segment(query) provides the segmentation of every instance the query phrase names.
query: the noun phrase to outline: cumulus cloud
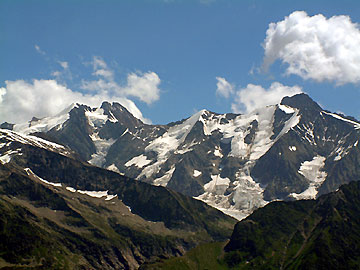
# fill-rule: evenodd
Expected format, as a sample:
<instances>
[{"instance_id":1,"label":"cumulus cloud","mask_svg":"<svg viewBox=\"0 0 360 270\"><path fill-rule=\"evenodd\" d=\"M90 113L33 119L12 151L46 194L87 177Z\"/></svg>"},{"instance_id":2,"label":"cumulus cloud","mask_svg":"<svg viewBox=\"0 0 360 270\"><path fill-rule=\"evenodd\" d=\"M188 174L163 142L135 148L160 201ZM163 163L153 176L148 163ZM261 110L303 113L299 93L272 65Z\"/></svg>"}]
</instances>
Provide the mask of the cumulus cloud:
<instances>
[{"instance_id":1,"label":"cumulus cloud","mask_svg":"<svg viewBox=\"0 0 360 270\"><path fill-rule=\"evenodd\" d=\"M136 117L147 123L152 123L149 119L144 118L141 112L136 105L130 98L135 97L149 105L160 98L160 91L159 86L161 82L159 77L156 73L151 71L143 73L139 72L127 74L125 81L120 84L115 79L115 73L100 56L95 56L89 64L92 68L92 72L93 80L83 80L80 85L81 91L74 91L67 87L66 83L73 78L68 61L56 61L59 65L59 69L50 73L55 79L35 79L31 81L20 80L12 81L5 81L5 86L0 88L0 122L20 123L28 121L34 116L40 118L55 115L73 103L79 103L88 105L94 107L100 106L103 101L118 102L124 106ZM41 54L45 54L37 44L34 48Z\"/></svg>"},{"instance_id":2,"label":"cumulus cloud","mask_svg":"<svg viewBox=\"0 0 360 270\"><path fill-rule=\"evenodd\" d=\"M216 94L217 94L226 98L229 98L230 95L234 93L234 86L228 82L225 78L221 77L216 77L217 82L216 86L217 84Z\"/></svg>"},{"instance_id":3,"label":"cumulus cloud","mask_svg":"<svg viewBox=\"0 0 360 270\"><path fill-rule=\"evenodd\" d=\"M312 79L319 82L326 81L334 81L338 86L347 83L356 83L360 81L360 32L357 24L353 23L349 16L334 16L328 19L322 15L308 16L306 12L302 11L295 11L283 20L276 23L271 23L266 33L266 38L263 45L265 52L263 67L265 71L278 59L287 64L286 74L294 74L306 79Z\"/></svg>"},{"instance_id":4,"label":"cumulus cloud","mask_svg":"<svg viewBox=\"0 0 360 270\"><path fill-rule=\"evenodd\" d=\"M6 93L6 89L4 88L0 88L0 105L3 101L3 97Z\"/></svg>"},{"instance_id":5,"label":"cumulus cloud","mask_svg":"<svg viewBox=\"0 0 360 270\"><path fill-rule=\"evenodd\" d=\"M278 82L273 82L267 90L260 85L249 84L244 88L236 89L236 86L230 83L224 78L220 77L216 77L217 81L218 79L216 93L224 97L232 100L231 108L233 112L238 113L248 113L258 108L264 107L268 105L272 105L280 103L283 97L288 96L292 96L299 93L303 93L301 87L297 86L286 86Z\"/></svg>"},{"instance_id":6,"label":"cumulus cloud","mask_svg":"<svg viewBox=\"0 0 360 270\"><path fill-rule=\"evenodd\" d=\"M128 74L127 79L127 84L124 88L124 93L127 95L133 96L138 98L142 101L150 104L159 99L160 95L160 90L158 87L161 81L158 75L154 72L140 73L141 74L132 73Z\"/></svg>"},{"instance_id":7,"label":"cumulus cloud","mask_svg":"<svg viewBox=\"0 0 360 270\"><path fill-rule=\"evenodd\" d=\"M236 113L248 113L258 108L264 107L268 105L272 105L280 103L283 97L288 96L292 96L296 94L302 93L301 87L297 86L285 86L278 82L273 82L269 88L265 90L261 85L248 84L246 87L236 91L234 101L232 104L232 110Z\"/></svg>"},{"instance_id":8,"label":"cumulus cloud","mask_svg":"<svg viewBox=\"0 0 360 270\"><path fill-rule=\"evenodd\" d=\"M146 122L150 121L144 118L141 112L137 107L134 102L124 96L118 95L112 95L105 91L88 94L73 91L53 80L34 80L30 83L23 80L19 80L15 81L5 81L5 87L0 88L0 123L5 121L13 123L21 123L29 120L34 116L40 118L47 116L55 115L68 106L73 103L79 103L86 104L90 106L99 106L104 100L113 101L117 101L127 108L134 116Z\"/></svg>"},{"instance_id":9,"label":"cumulus cloud","mask_svg":"<svg viewBox=\"0 0 360 270\"><path fill-rule=\"evenodd\" d=\"M96 80L86 80L82 81L81 89L89 91L99 91L103 92L105 91L113 94L114 95L129 97L130 96L135 97L144 102L150 104L156 101L160 98L160 91L159 86L161 82L160 78L155 72L137 73L131 73L127 75L127 81L125 85L121 85L115 81L114 72L108 67L106 63L102 58L98 57L94 57L92 63L94 70L93 75L100 77Z\"/></svg>"}]
</instances>

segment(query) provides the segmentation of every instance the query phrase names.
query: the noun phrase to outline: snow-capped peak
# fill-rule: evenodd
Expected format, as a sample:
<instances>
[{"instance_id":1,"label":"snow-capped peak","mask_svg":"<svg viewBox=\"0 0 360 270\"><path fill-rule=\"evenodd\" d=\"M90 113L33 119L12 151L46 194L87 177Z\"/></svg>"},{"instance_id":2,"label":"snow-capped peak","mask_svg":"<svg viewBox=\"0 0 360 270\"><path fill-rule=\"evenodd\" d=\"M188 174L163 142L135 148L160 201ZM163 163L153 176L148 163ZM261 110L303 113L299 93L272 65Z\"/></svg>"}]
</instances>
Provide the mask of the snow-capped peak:
<instances>
[{"instance_id":1,"label":"snow-capped peak","mask_svg":"<svg viewBox=\"0 0 360 270\"><path fill-rule=\"evenodd\" d=\"M95 108L97 109L93 109L85 110L85 115L87 118L89 123L92 127L96 128L100 127L104 125L108 119L108 116L104 114L104 110L101 108Z\"/></svg>"},{"instance_id":2,"label":"snow-capped peak","mask_svg":"<svg viewBox=\"0 0 360 270\"><path fill-rule=\"evenodd\" d=\"M74 103L69 106L54 116L47 117L40 119L33 120L25 123L19 124L15 124L13 128L13 131L28 135L29 134L40 132L46 132L56 127L57 129L61 129L63 125L69 118L69 113L73 108L78 107L78 106L79 105Z\"/></svg>"},{"instance_id":3,"label":"snow-capped peak","mask_svg":"<svg viewBox=\"0 0 360 270\"><path fill-rule=\"evenodd\" d=\"M186 137L190 132L193 127L201 118L201 117L206 110L201 110L180 124L170 127L168 131L160 137L156 139L146 147L145 151L153 151L157 153L159 159L163 159L167 157L169 153L176 150L179 146L179 145L185 141Z\"/></svg>"}]
</instances>

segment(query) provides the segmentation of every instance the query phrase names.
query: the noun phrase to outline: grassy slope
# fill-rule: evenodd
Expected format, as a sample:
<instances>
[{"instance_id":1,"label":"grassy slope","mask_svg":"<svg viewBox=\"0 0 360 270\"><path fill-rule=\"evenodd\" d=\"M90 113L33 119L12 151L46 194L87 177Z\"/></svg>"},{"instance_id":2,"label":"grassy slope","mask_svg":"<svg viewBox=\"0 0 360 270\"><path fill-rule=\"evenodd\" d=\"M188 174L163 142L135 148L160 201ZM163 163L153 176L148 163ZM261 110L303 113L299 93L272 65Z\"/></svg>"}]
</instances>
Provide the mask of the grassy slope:
<instances>
[{"instance_id":1,"label":"grassy slope","mask_svg":"<svg viewBox=\"0 0 360 270\"><path fill-rule=\"evenodd\" d=\"M325 195L314 201L281 202L273 203L257 211L245 220L237 224L230 242L226 247L227 253L227 261L231 264L237 264L238 269L360 269L360 182L353 182L348 185L342 186L339 191Z\"/></svg>"},{"instance_id":2,"label":"grassy slope","mask_svg":"<svg viewBox=\"0 0 360 270\"><path fill-rule=\"evenodd\" d=\"M46 269L133 269L146 261L153 261L159 258L165 258L182 255L185 251L199 243L208 242L219 236L224 237L233 225L234 221L228 218L224 220L209 207L199 202L166 190L154 188L149 185L128 180L130 188L118 178L119 184L116 188L120 193L122 188L128 193L121 197L131 202L137 202L139 208L143 205L150 204L149 200L158 204L158 212L173 211L169 200L179 205L175 209L182 215L187 212L191 215L192 219L188 219L179 226L167 227L165 223L178 225L172 221L176 216L178 212L170 212L164 221L155 221L147 220L129 210L125 202L118 197L110 201L68 191L64 187L53 187L45 184L33 177L28 177L22 169L18 170L14 167L5 167L0 165L0 239L0 267L10 266L15 267L23 265ZM87 175L89 179L97 177L100 182L103 169L99 172L98 168L86 167L81 169L86 170L81 173ZM80 173L73 174L78 181L84 179ZM196 208L203 209L201 215L195 216ZM116 175L109 172L112 181L116 180Z\"/></svg>"},{"instance_id":3,"label":"grassy slope","mask_svg":"<svg viewBox=\"0 0 360 270\"><path fill-rule=\"evenodd\" d=\"M170 259L150 265L146 265L139 268L142 270L153 270L157 269L170 270L184 270L201 269L216 270L229 269L226 265L222 260L224 253L223 249L226 243L227 242L214 242L200 245L186 253L184 256Z\"/></svg>"},{"instance_id":4,"label":"grassy slope","mask_svg":"<svg viewBox=\"0 0 360 270\"><path fill-rule=\"evenodd\" d=\"M183 257L170 259L145 267L146 270L161 269L267 269L273 269L324 269L328 270L337 269L360 269L360 182L353 182L348 185L342 186L339 191L323 196L316 200L289 202L274 202L256 211L247 218L236 225L230 241L226 246L222 242L200 245L187 253Z\"/></svg>"}]
</instances>

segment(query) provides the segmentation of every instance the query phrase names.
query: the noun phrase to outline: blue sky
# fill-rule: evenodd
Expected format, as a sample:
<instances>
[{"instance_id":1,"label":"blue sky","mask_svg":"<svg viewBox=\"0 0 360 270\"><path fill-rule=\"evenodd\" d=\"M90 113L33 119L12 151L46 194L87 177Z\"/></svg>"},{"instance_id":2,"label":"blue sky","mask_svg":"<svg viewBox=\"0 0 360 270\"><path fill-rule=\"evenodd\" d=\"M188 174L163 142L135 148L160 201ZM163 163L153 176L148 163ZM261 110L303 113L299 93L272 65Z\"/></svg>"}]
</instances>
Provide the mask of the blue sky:
<instances>
[{"instance_id":1,"label":"blue sky","mask_svg":"<svg viewBox=\"0 0 360 270\"><path fill-rule=\"evenodd\" d=\"M269 99L271 103L275 96L302 91L306 92L326 109L360 118L360 96L358 64L360 47L355 46L360 40L360 33L355 23L360 23L360 3L354 0L332 1L255 1L196 0L98 1L91 0L35 1L1 0L0 5L0 121L18 122L28 120L33 116L41 117L55 113L72 101L88 101L94 105L102 99L123 101L125 105L141 111L143 117L155 123L163 124L185 118L203 108L219 113L248 111L252 108L249 104L255 100L255 106L266 104L266 100L258 103L257 99ZM292 14L293 21L300 23L293 36L287 36L287 32L281 32L280 23L274 35L268 37L270 43L267 56L263 46L270 23L279 23ZM323 63L315 62L317 48L302 31L315 35L322 45L330 44L328 57ZM291 38L291 47L281 47ZM264 61L270 62L268 70L264 71ZM350 17L337 17L334 21L329 18L343 14ZM324 24L330 27L325 31L321 31ZM307 45L309 50L299 54ZM313 28L313 24L320 25L317 30ZM343 48L341 42L350 44ZM294 11L306 11L296 15ZM320 13L324 17L312 17ZM298 67L304 63L305 70ZM293 63L293 70L288 69ZM222 86L217 83L224 82Z\"/></svg>"}]
</instances>

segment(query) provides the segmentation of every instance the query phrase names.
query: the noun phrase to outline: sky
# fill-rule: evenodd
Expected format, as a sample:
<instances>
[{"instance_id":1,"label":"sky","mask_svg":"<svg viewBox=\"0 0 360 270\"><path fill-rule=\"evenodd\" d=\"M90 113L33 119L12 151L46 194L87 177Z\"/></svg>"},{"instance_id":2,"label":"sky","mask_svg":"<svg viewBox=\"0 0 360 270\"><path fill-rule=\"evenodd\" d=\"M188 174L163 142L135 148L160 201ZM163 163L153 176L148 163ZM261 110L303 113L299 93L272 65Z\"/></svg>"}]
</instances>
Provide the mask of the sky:
<instances>
[{"instance_id":1,"label":"sky","mask_svg":"<svg viewBox=\"0 0 360 270\"><path fill-rule=\"evenodd\" d=\"M34 116L39 118L56 114L77 102L95 107L100 105L102 101L119 102L135 115L147 123L164 124L186 118L203 108L218 113L247 113L259 107L278 103L283 96L304 92L321 105L324 109L360 118L360 2L356 0L331 1L279 0L132 0L115 1L75 0L0 0L0 122L20 123L30 120Z\"/></svg>"}]
</instances>

